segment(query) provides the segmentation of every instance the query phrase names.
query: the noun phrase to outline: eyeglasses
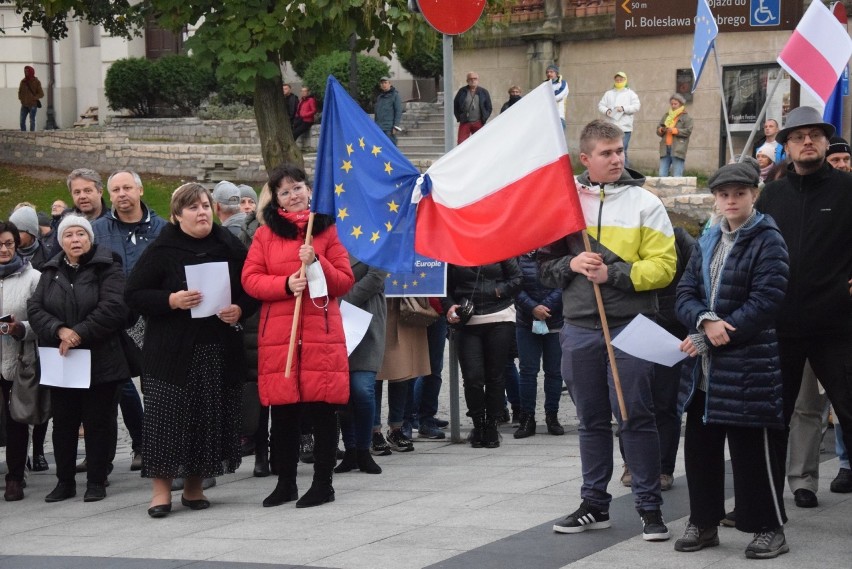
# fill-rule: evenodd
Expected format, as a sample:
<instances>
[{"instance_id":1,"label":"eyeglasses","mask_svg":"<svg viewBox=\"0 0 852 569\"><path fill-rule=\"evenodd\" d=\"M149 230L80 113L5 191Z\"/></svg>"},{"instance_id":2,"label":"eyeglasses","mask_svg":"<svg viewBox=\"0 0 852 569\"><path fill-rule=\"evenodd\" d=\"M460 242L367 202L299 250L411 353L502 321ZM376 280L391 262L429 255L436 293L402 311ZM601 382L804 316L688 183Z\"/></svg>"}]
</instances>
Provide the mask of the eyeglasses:
<instances>
[{"instance_id":1,"label":"eyeglasses","mask_svg":"<svg viewBox=\"0 0 852 569\"><path fill-rule=\"evenodd\" d=\"M479 80L479 78L477 77L470 77L472 78L467 78L467 82L469 83L471 82L475 82Z\"/></svg>"},{"instance_id":2,"label":"eyeglasses","mask_svg":"<svg viewBox=\"0 0 852 569\"><path fill-rule=\"evenodd\" d=\"M0 250L4 249L4 248L8 250L14 250L15 246L15 245L14 241L11 241L7 242L0 242Z\"/></svg>"},{"instance_id":3,"label":"eyeglasses","mask_svg":"<svg viewBox=\"0 0 852 569\"><path fill-rule=\"evenodd\" d=\"M287 198L292 194L299 194L307 191L307 187L303 185L295 186L290 190L285 190L277 192L277 196L280 198Z\"/></svg>"},{"instance_id":4,"label":"eyeglasses","mask_svg":"<svg viewBox=\"0 0 852 569\"><path fill-rule=\"evenodd\" d=\"M815 130L808 133L796 132L788 135L787 140L798 144L804 142L806 136L813 142L820 142L826 139L825 133L820 130Z\"/></svg>"}]
</instances>

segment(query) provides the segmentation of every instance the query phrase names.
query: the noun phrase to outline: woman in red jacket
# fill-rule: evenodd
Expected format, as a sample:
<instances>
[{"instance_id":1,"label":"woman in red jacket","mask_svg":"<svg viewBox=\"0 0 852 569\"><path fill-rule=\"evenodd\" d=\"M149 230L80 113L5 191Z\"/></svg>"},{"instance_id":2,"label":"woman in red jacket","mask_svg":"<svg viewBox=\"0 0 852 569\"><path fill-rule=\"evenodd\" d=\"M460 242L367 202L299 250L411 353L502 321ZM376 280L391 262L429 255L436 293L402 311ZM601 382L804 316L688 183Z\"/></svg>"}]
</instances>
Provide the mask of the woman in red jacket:
<instances>
[{"instance_id":1,"label":"woman in red jacket","mask_svg":"<svg viewBox=\"0 0 852 569\"><path fill-rule=\"evenodd\" d=\"M315 116L318 110L316 98L312 95L307 87L302 87L292 131L294 141L296 141L306 132L308 132L315 122Z\"/></svg>"},{"instance_id":2,"label":"woman in red jacket","mask_svg":"<svg viewBox=\"0 0 852 569\"><path fill-rule=\"evenodd\" d=\"M294 165L282 165L272 172L265 190L272 192L272 199L259 213L263 220L254 237L242 275L243 286L250 295L262 301L258 334L258 385L261 404L271 406L271 431L272 465L278 475L277 487L263 502L264 507L277 506L297 498L296 474L300 438L299 419L302 412L307 413L313 421L315 462L312 487L297 502L296 507L310 507L333 501L332 471L335 466L338 434L335 406L347 404L349 396L349 372L343 325L337 300L355 284L348 254L338 239L333 217L315 214L312 245L305 244L311 193L304 170ZM319 266L327 284L327 296L310 298L307 277L298 277L302 264ZM304 294L297 332L297 348L289 377L284 376L297 295Z\"/></svg>"}]
</instances>

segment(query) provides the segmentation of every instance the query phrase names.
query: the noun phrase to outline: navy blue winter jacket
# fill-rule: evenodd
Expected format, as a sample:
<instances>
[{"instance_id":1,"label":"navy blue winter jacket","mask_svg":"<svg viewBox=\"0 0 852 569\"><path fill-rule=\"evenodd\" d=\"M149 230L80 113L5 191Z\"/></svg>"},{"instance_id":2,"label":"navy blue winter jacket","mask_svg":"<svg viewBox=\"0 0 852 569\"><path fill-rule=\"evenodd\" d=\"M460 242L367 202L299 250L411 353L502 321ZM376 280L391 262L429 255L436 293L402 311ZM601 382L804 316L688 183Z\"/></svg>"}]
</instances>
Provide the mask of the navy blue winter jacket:
<instances>
[{"instance_id":1,"label":"navy blue winter jacket","mask_svg":"<svg viewBox=\"0 0 852 569\"><path fill-rule=\"evenodd\" d=\"M757 213L754 224L741 230L723 266L714 313L737 329L729 332L730 344L714 348L707 340L710 362L704 423L752 427L783 428L782 384L775 324L785 294L789 272L788 251L779 230L771 217ZM677 314L680 321L694 334L699 315L709 311L710 261L721 236L721 228L716 226L700 239L677 289ZM701 375L700 357L688 359L683 366L679 402L681 411L689 405Z\"/></svg>"},{"instance_id":2,"label":"navy blue winter jacket","mask_svg":"<svg viewBox=\"0 0 852 569\"><path fill-rule=\"evenodd\" d=\"M124 274L129 276L147 246L155 240L168 222L142 203L142 220L132 224L126 224L120 221L112 209L92 223L92 227L96 243L105 247L118 254L122 258Z\"/></svg>"},{"instance_id":3,"label":"navy blue winter jacket","mask_svg":"<svg viewBox=\"0 0 852 569\"><path fill-rule=\"evenodd\" d=\"M523 277L521 288L515 297L516 313L516 325L531 331L534 318L532 312L536 306L542 305L550 309L551 315L546 321L549 330L560 329L563 324L562 290L558 288L549 288L542 285L538 274L537 251L533 251L516 258Z\"/></svg>"}]
</instances>

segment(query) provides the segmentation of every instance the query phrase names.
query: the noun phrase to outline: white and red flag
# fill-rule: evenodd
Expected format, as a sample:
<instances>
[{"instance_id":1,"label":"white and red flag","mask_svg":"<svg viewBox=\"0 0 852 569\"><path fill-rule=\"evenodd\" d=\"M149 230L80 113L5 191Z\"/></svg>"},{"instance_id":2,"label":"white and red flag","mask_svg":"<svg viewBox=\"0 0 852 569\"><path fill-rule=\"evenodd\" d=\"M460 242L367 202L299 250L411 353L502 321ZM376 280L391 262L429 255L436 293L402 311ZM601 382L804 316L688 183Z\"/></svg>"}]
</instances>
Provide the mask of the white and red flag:
<instances>
[{"instance_id":1,"label":"white and red flag","mask_svg":"<svg viewBox=\"0 0 852 569\"><path fill-rule=\"evenodd\" d=\"M434 163L417 186L421 194L416 217L415 250L422 255L458 265L473 266L501 261L535 249L586 227L575 184L564 134L553 97L552 87L546 82L531 92L471 137Z\"/></svg>"},{"instance_id":2,"label":"white and red flag","mask_svg":"<svg viewBox=\"0 0 852 569\"><path fill-rule=\"evenodd\" d=\"M813 1L777 59L778 63L804 87L813 93L818 98L827 103L838 80L852 54L852 40L846 30L821 1Z\"/></svg>"}]
</instances>

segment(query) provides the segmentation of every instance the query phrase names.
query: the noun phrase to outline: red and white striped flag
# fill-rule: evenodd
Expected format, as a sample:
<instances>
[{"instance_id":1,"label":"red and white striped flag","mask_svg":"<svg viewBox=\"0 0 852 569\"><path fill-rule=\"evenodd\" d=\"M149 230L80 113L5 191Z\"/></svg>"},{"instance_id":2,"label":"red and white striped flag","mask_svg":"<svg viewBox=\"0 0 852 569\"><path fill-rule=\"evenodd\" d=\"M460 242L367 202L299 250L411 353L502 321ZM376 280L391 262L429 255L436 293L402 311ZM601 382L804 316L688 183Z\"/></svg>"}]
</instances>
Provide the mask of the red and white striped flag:
<instances>
[{"instance_id":1,"label":"red and white striped flag","mask_svg":"<svg viewBox=\"0 0 852 569\"><path fill-rule=\"evenodd\" d=\"M497 262L528 252L586 227L575 184L564 134L550 84L546 82L528 94L470 138L442 157L427 170L420 188L423 195L417 209L415 250L422 255L458 265L473 266Z\"/></svg>"},{"instance_id":2,"label":"red and white striped flag","mask_svg":"<svg viewBox=\"0 0 852 569\"><path fill-rule=\"evenodd\" d=\"M777 59L778 63L803 86L813 93L826 104L838 80L852 54L852 40L846 30L821 1L813 1Z\"/></svg>"}]
</instances>

